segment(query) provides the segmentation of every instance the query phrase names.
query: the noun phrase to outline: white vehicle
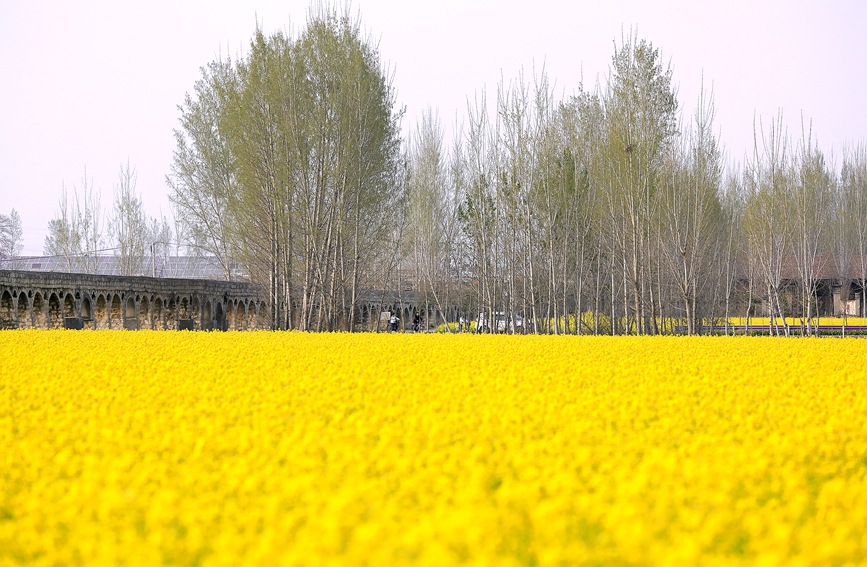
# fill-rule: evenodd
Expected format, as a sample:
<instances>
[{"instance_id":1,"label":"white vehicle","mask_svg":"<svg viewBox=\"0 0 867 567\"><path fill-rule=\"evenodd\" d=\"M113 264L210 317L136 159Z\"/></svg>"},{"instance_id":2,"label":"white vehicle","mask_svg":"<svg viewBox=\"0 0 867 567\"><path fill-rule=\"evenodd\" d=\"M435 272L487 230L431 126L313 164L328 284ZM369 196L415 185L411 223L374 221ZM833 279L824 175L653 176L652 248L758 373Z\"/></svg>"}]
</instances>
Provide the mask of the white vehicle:
<instances>
[{"instance_id":1,"label":"white vehicle","mask_svg":"<svg viewBox=\"0 0 867 567\"><path fill-rule=\"evenodd\" d=\"M507 319L504 312L494 312L494 322L497 333L504 333L508 330L510 332L522 332L524 323L523 317L519 315L515 315L507 321ZM490 325L491 323L487 313L479 313L476 323L476 332L480 332L487 333L491 332Z\"/></svg>"}]
</instances>

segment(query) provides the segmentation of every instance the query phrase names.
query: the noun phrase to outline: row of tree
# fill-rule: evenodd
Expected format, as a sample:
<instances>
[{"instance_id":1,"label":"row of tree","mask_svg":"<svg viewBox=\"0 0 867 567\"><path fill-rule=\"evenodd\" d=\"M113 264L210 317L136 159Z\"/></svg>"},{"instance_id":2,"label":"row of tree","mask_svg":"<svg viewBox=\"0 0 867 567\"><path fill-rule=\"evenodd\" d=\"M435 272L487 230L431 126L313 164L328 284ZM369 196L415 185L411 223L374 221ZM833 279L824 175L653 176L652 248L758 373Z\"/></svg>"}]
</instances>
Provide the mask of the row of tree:
<instances>
[{"instance_id":1,"label":"row of tree","mask_svg":"<svg viewBox=\"0 0 867 567\"><path fill-rule=\"evenodd\" d=\"M455 319L461 314L489 328L518 332L644 334L701 332L704 322L735 316L774 315L777 333L791 332L783 315L800 317L806 333L833 285L843 302L857 292L867 305L867 145L846 147L840 169L823 154L803 120L800 139L793 144L780 115L767 125L757 121L754 151L739 164L728 165L715 129L713 95L702 89L693 114L683 117L670 70L651 43L629 35L616 47L606 82L558 100L545 73L498 84L495 103L488 107L484 92L469 104L467 116L448 147L438 115L428 109L407 140L400 139L400 119L391 78L371 40L362 35L359 22L328 8L319 8L298 35L256 33L246 57L211 62L184 101L168 185L176 224L144 216L130 165L121 168L104 239L99 199L85 176L81 195L62 193L58 215L50 224L44 253L64 257L87 270L105 247L121 257L123 274L140 274L148 246L186 245L213 257L229 280L237 263L269 294L272 327L323 330L362 328L361 294L413 291L413 299Z\"/></svg>"},{"instance_id":2,"label":"row of tree","mask_svg":"<svg viewBox=\"0 0 867 567\"><path fill-rule=\"evenodd\" d=\"M790 333L785 317L800 317L803 332L812 334L820 290L827 302L825 312L836 313L830 299L835 288L843 306L857 287L863 307L867 300L867 148L863 143L845 148L840 176L818 147L809 129L803 126L800 140L793 145L780 114L769 126L757 122L755 150L742 163L726 168L724 152L714 130L714 97L702 90L693 115L682 120L670 72L650 43L629 36L616 50L607 84L556 102L544 72L530 85L522 78L498 88L493 121L483 98L469 109L468 125L449 154L442 150L442 127L430 113L420 122L408 151L408 229L411 264L424 291L440 303L455 300L481 314L492 330L498 315L510 323L499 328L518 329L522 318L536 323L523 331L656 334L701 332L702 323L756 315L773 315L775 333Z\"/></svg>"},{"instance_id":3,"label":"row of tree","mask_svg":"<svg viewBox=\"0 0 867 567\"><path fill-rule=\"evenodd\" d=\"M731 202L734 242L731 254L742 261L740 277L754 284L747 291L762 296L770 314L780 317L778 332L789 334L789 325L782 315L800 317L803 332L814 333L812 317L816 314L820 286L824 286L826 299L832 287L838 291L839 304L825 307L833 314L852 315L846 305L853 296L860 305L859 314L864 316L867 303L867 146L863 142L845 147L839 175L803 124L799 142L793 145L783 126L782 114L762 134L754 159L748 160L725 195Z\"/></svg>"},{"instance_id":4,"label":"row of tree","mask_svg":"<svg viewBox=\"0 0 867 567\"><path fill-rule=\"evenodd\" d=\"M360 292L385 283L383 275L392 271L400 256L393 242L396 219L404 216L403 173L399 120L392 83L372 42L362 35L358 21L321 7L297 38L280 32L268 37L258 29L246 57L236 61L222 60L209 64L181 108L181 128L176 132L177 146L169 179L170 197L181 220L218 260L229 277L232 260L239 259L269 294L273 327L324 330L356 327Z\"/></svg>"},{"instance_id":5,"label":"row of tree","mask_svg":"<svg viewBox=\"0 0 867 567\"><path fill-rule=\"evenodd\" d=\"M484 93L468 106L468 117L448 149L438 117L429 110L403 145L400 140L393 87L374 47L351 18L325 9L313 14L298 38L257 31L246 58L211 62L184 103L169 187L181 222L228 269L238 259L270 294L273 327L325 330L358 328L360 290L402 290L409 287L442 313L482 316L488 326L528 331L614 333L698 333L704 320L757 313L760 299L764 314L802 316L810 332L821 279L832 271L847 298L852 280L867 289L867 157L863 145L846 149L840 177L804 127L799 144L793 145L778 116L769 126L757 123L755 152L729 169L714 128L714 98L703 89L692 117L682 118L670 70L651 43L629 35L616 47L606 84L557 101L545 74L498 85L495 105L488 109Z\"/></svg>"},{"instance_id":6,"label":"row of tree","mask_svg":"<svg viewBox=\"0 0 867 567\"><path fill-rule=\"evenodd\" d=\"M447 157L441 150L442 129L430 112L422 121L409 152L410 242L417 260L414 264L426 291L437 297L444 282L470 282L475 305L491 329L499 311L513 330L523 318L534 322L529 331L658 333L673 330L663 325L676 317L692 334L707 292L716 293L721 263L711 261L723 251L727 214L722 205L723 155L713 131L713 99L703 95L691 123L680 124L671 70L660 61L658 51L648 43L629 36L615 52L607 85L557 102L544 72L530 85L521 77L509 84L499 84L493 120L483 96L469 108L467 127ZM431 212L441 225L431 232L424 225ZM435 177L444 181L445 190L429 190ZM457 289L459 301L466 302L464 289Z\"/></svg>"},{"instance_id":7,"label":"row of tree","mask_svg":"<svg viewBox=\"0 0 867 567\"><path fill-rule=\"evenodd\" d=\"M43 249L44 254L62 259L65 269L70 272L97 273L101 256L110 255L117 257L120 275L144 275L144 258L153 256L161 257L166 255L170 247L178 242L176 234L166 217L156 218L148 217L144 211L141 195L136 192L137 174L128 163L120 167L117 183L113 186L113 203L108 215L104 213L101 206L101 193L94 190L93 181L88 179L86 168L82 180L81 193L74 184L71 195L63 185L55 218L49 222Z\"/></svg>"},{"instance_id":8,"label":"row of tree","mask_svg":"<svg viewBox=\"0 0 867 567\"><path fill-rule=\"evenodd\" d=\"M20 216L13 207L9 215L0 214L0 260L5 260L17 257L20 253L23 247L23 231Z\"/></svg>"},{"instance_id":9,"label":"row of tree","mask_svg":"<svg viewBox=\"0 0 867 567\"><path fill-rule=\"evenodd\" d=\"M543 72L530 86L523 78L499 86L493 121L483 98L469 109L467 128L450 152L444 152L442 128L429 112L419 124L408 152L409 265L423 288L440 306L455 299L493 324L499 311L513 330L524 317L536 323L530 331L589 333L697 333L702 322L759 314L779 316L777 332L790 332L784 316L801 317L806 333L812 333L820 280L839 287L844 304L855 280L863 297L867 284L867 156L863 145L846 148L839 178L807 128L794 148L780 116L767 127L757 123L755 152L727 171L723 150L714 130L714 98L703 89L692 117L682 121L670 70L650 43L629 36L616 48L607 84L557 102Z\"/></svg>"}]
</instances>

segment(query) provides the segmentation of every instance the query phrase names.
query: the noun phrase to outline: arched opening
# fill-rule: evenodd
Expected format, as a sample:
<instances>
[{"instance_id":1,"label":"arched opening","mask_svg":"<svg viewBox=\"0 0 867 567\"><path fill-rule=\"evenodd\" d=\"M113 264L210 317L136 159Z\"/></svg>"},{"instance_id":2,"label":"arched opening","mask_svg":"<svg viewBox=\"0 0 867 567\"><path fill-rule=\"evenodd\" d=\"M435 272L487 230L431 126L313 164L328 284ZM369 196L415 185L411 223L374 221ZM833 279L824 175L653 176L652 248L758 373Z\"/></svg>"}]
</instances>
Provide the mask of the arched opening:
<instances>
[{"instance_id":1,"label":"arched opening","mask_svg":"<svg viewBox=\"0 0 867 567\"><path fill-rule=\"evenodd\" d=\"M101 293L96 299L94 313L94 324L96 329L106 329L110 328L110 324L108 311L107 300Z\"/></svg>"},{"instance_id":2,"label":"arched opening","mask_svg":"<svg viewBox=\"0 0 867 567\"><path fill-rule=\"evenodd\" d=\"M248 306L248 311L247 328L250 330L256 330L257 328L258 317L257 316L257 304L254 302L250 302Z\"/></svg>"},{"instance_id":3,"label":"arched opening","mask_svg":"<svg viewBox=\"0 0 867 567\"><path fill-rule=\"evenodd\" d=\"M190 316L189 318L193 320L193 329L202 329L201 309L201 305L198 299L198 297L194 296L190 305Z\"/></svg>"},{"instance_id":4,"label":"arched opening","mask_svg":"<svg viewBox=\"0 0 867 567\"><path fill-rule=\"evenodd\" d=\"M237 306L236 315L236 319L237 323L236 326L237 330L247 330L247 309L245 303L239 302Z\"/></svg>"},{"instance_id":5,"label":"arched opening","mask_svg":"<svg viewBox=\"0 0 867 567\"><path fill-rule=\"evenodd\" d=\"M202 317L202 322L201 329L212 329L214 326L213 316L211 302L207 299L204 304L203 312Z\"/></svg>"},{"instance_id":6,"label":"arched opening","mask_svg":"<svg viewBox=\"0 0 867 567\"><path fill-rule=\"evenodd\" d=\"M226 323L222 305L220 302L216 302L214 321L215 323L215 328L221 331L225 331L226 329L225 323Z\"/></svg>"},{"instance_id":7,"label":"arched opening","mask_svg":"<svg viewBox=\"0 0 867 567\"><path fill-rule=\"evenodd\" d=\"M72 318L77 317L75 299L72 293L67 293L64 298L63 303L63 318Z\"/></svg>"},{"instance_id":8,"label":"arched opening","mask_svg":"<svg viewBox=\"0 0 867 567\"><path fill-rule=\"evenodd\" d=\"M48 307L48 328L53 329L59 329L63 327L63 317L60 299L54 292L49 296Z\"/></svg>"},{"instance_id":9,"label":"arched opening","mask_svg":"<svg viewBox=\"0 0 867 567\"><path fill-rule=\"evenodd\" d=\"M235 330L235 313L236 307L234 301L229 301L226 306L226 321L225 330Z\"/></svg>"},{"instance_id":10,"label":"arched opening","mask_svg":"<svg viewBox=\"0 0 867 567\"><path fill-rule=\"evenodd\" d=\"M138 317L139 329L152 329L151 319L150 302L148 297L145 296L141 298L139 305L139 312Z\"/></svg>"},{"instance_id":11,"label":"arched opening","mask_svg":"<svg viewBox=\"0 0 867 567\"><path fill-rule=\"evenodd\" d=\"M72 293L60 294L61 322L61 327L67 329L79 329L83 328L82 319L79 318L75 297Z\"/></svg>"},{"instance_id":12,"label":"arched opening","mask_svg":"<svg viewBox=\"0 0 867 567\"><path fill-rule=\"evenodd\" d=\"M33 327L42 329L46 328L46 323L45 302L40 292L34 293L32 304L32 315Z\"/></svg>"},{"instance_id":13,"label":"arched opening","mask_svg":"<svg viewBox=\"0 0 867 567\"><path fill-rule=\"evenodd\" d=\"M112 296L109 311L109 323L108 328L115 329L123 329L123 319L121 299L117 294Z\"/></svg>"},{"instance_id":14,"label":"arched opening","mask_svg":"<svg viewBox=\"0 0 867 567\"><path fill-rule=\"evenodd\" d=\"M21 292L18 298L17 315L17 320L19 328L30 328L32 325L32 318L29 309L29 300L27 296L24 292Z\"/></svg>"},{"instance_id":15,"label":"arched opening","mask_svg":"<svg viewBox=\"0 0 867 567\"><path fill-rule=\"evenodd\" d=\"M0 298L0 328L5 329L14 328L14 315L12 295L7 291L4 290Z\"/></svg>"},{"instance_id":16,"label":"arched opening","mask_svg":"<svg viewBox=\"0 0 867 567\"><path fill-rule=\"evenodd\" d=\"M175 298L170 298L166 306L165 321L165 328L168 330L178 330L178 307Z\"/></svg>"},{"instance_id":17,"label":"arched opening","mask_svg":"<svg viewBox=\"0 0 867 567\"><path fill-rule=\"evenodd\" d=\"M92 306L90 298L86 295L83 295L81 302L81 316L87 327L89 323L91 323L93 319L93 315Z\"/></svg>"},{"instance_id":18,"label":"arched opening","mask_svg":"<svg viewBox=\"0 0 867 567\"><path fill-rule=\"evenodd\" d=\"M163 330L165 327L165 322L163 316L163 303L161 298L157 297L153 303L153 328L156 330Z\"/></svg>"},{"instance_id":19,"label":"arched opening","mask_svg":"<svg viewBox=\"0 0 867 567\"><path fill-rule=\"evenodd\" d=\"M123 324L123 328L129 330L135 330L139 328L139 321L137 317L137 313L135 299L131 296L129 296L124 303Z\"/></svg>"}]
</instances>

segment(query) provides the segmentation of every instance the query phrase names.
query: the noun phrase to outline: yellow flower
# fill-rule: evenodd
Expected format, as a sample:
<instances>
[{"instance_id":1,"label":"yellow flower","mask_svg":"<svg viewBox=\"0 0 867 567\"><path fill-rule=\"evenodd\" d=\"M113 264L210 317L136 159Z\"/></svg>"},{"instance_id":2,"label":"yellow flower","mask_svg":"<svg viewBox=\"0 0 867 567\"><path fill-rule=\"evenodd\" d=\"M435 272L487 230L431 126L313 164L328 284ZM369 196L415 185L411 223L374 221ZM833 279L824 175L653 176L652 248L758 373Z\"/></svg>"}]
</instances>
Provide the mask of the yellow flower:
<instances>
[{"instance_id":1,"label":"yellow flower","mask_svg":"<svg viewBox=\"0 0 867 567\"><path fill-rule=\"evenodd\" d=\"M2 331L0 343L0 565L355 565L792 564L815 565L867 563L867 376L862 364L867 346L863 341L732 338L421 335L361 334Z\"/></svg>"}]
</instances>

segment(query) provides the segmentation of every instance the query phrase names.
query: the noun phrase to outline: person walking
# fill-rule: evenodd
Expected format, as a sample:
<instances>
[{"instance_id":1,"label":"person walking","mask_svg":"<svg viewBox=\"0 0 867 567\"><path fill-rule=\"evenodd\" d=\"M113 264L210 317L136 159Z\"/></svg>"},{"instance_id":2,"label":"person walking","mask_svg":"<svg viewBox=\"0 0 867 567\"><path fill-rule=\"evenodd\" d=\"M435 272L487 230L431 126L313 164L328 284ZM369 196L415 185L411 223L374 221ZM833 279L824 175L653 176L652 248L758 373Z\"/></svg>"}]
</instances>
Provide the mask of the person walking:
<instances>
[{"instance_id":1,"label":"person walking","mask_svg":"<svg viewBox=\"0 0 867 567\"><path fill-rule=\"evenodd\" d=\"M418 331L419 333L420 321L420 315L418 311L416 310L413 317L413 332L417 333Z\"/></svg>"}]
</instances>

